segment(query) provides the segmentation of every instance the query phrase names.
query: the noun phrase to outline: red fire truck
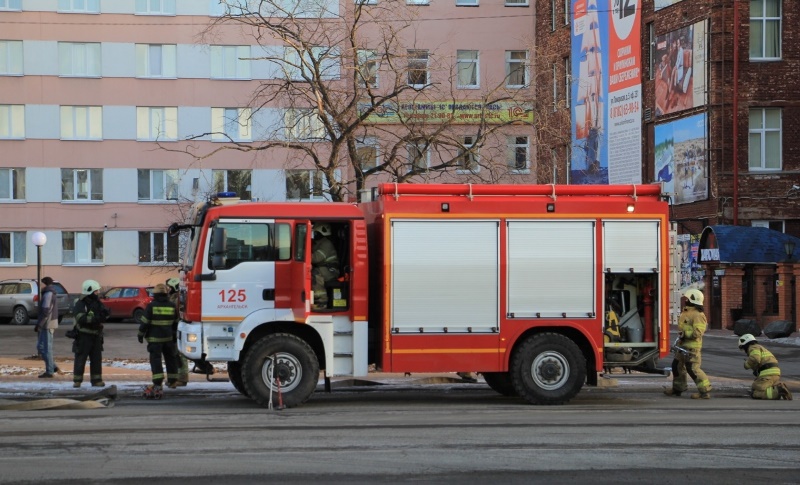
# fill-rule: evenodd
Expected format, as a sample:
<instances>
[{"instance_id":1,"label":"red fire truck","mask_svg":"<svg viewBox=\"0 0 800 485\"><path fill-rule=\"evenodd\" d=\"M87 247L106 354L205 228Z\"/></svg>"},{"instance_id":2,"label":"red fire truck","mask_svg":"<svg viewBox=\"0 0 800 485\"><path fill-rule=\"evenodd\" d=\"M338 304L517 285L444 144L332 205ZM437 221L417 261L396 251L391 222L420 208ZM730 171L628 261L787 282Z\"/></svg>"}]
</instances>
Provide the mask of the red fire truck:
<instances>
[{"instance_id":1,"label":"red fire truck","mask_svg":"<svg viewBox=\"0 0 800 485\"><path fill-rule=\"evenodd\" d=\"M420 373L479 372L492 389L537 404L565 404L586 384L596 386L599 372L611 365L658 373L655 362L669 352L669 211L657 185L606 186L383 184L373 190L371 201L360 203L239 203L221 196L196 207L187 223L170 226L172 236L188 229L190 237L181 270L179 348L186 357L195 361L226 362L231 381L238 391L266 407L279 394L285 406L300 405L314 393L322 372L327 389L333 376L366 376L371 363L380 371ZM326 306L314 306L312 254L314 226L325 223L337 253L338 278L325 283Z\"/></svg>"}]
</instances>

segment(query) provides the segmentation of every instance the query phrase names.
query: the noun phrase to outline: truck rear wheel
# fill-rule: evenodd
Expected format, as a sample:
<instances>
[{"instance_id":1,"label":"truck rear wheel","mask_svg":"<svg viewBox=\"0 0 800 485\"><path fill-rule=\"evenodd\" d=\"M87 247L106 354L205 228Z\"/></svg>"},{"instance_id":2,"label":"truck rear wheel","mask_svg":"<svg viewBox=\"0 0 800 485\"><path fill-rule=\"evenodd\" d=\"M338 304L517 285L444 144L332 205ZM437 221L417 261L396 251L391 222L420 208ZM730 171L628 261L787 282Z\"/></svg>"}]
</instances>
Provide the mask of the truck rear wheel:
<instances>
[{"instance_id":1,"label":"truck rear wheel","mask_svg":"<svg viewBox=\"0 0 800 485\"><path fill-rule=\"evenodd\" d=\"M518 395L515 389L509 372L484 372L482 374L484 379L491 389L504 396L513 397Z\"/></svg>"},{"instance_id":2,"label":"truck rear wheel","mask_svg":"<svg viewBox=\"0 0 800 485\"><path fill-rule=\"evenodd\" d=\"M315 390L319 377L319 363L315 354L308 344L296 336L289 334L274 334L265 337L252 346L246 355L242 365L242 377L246 395L264 407L268 407L271 396L274 407L281 403L287 407L294 407L306 401Z\"/></svg>"},{"instance_id":3,"label":"truck rear wheel","mask_svg":"<svg viewBox=\"0 0 800 485\"><path fill-rule=\"evenodd\" d=\"M586 361L577 345L571 340L563 335L551 333L544 333L528 337L513 354L511 364L511 378L518 395L533 404L564 404L578 394L586 379Z\"/></svg>"},{"instance_id":4,"label":"truck rear wheel","mask_svg":"<svg viewBox=\"0 0 800 485\"><path fill-rule=\"evenodd\" d=\"M244 386L242 374L242 368L241 364L237 361L228 361L227 364L227 369L229 378L235 389L241 394L245 396L248 396L247 392Z\"/></svg>"}]
</instances>

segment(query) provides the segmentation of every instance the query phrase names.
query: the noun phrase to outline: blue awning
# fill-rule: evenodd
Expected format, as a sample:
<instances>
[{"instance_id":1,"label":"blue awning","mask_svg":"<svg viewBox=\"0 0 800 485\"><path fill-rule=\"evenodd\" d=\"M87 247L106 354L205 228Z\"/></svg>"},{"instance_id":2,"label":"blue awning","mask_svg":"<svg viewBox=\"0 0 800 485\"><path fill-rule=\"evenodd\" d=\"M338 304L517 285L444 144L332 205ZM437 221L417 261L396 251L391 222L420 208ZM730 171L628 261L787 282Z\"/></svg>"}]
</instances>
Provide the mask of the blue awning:
<instances>
[{"instance_id":1,"label":"blue awning","mask_svg":"<svg viewBox=\"0 0 800 485\"><path fill-rule=\"evenodd\" d=\"M800 250L800 238L762 227L719 225L707 226L702 232L699 245L699 263L706 263L718 262L722 263L755 264L764 264L785 262L787 258L784 242L791 241L795 243L792 259L797 261Z\"/></svg>"}]
</instances>

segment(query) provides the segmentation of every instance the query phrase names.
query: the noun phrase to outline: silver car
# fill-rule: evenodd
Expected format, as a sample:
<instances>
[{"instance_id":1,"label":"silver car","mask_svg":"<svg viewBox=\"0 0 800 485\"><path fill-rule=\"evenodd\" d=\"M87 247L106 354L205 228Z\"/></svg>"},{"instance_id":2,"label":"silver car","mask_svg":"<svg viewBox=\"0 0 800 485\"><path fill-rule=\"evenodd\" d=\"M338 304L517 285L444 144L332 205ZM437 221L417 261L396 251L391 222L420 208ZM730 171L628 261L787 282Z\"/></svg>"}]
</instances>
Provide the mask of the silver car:
<instances>
[{"instance_id":1,"label":"silver car","mask_svg":"<svg viewBox=\"0 0 800 485\"><path fill-rule=\"evenodd\" d=\"M31 319L38 319L39 299L38 295L39 287L38 283L32 279L10 279L0 281L0 321L7 319L14 325L24 325L29 323ZM70 310L70 300L68 292L63 285L53 281L52 286L56 292L59 318L59 322Z\"/></svg>"}]
</instances>

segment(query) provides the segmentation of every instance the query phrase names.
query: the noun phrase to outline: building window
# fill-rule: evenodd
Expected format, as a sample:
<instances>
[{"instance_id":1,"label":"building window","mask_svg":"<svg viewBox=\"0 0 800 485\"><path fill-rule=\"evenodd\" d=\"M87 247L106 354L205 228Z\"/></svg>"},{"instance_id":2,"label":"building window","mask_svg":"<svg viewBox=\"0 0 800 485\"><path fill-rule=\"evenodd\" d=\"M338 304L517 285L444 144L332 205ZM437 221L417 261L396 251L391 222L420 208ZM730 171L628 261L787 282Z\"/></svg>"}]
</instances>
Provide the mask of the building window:
<instances>
[{"instance_id":1,"label":"building window","mask_svg":"<svg viewBox=\"0 0 800 485\"><path fill-rule=\"evenodd\" d=\"M99 6L100 0L59 0L58 5L58 12L63 13L99 13L100 11Z\"/></svg>"},{"instance_id":2,"label":"building window","mask_svg":"<svg viewBox=\"0 0 800 485\"><path fill-rule=\"evenodd\" d=\"M4 10L21 11L21 0L0 0L0 11Z\"/></svg>"},{"instance_id":3,"label":"building window","mask_svg":"<svg viewBox=\"0 0 800 485\"><path fill-rule=\"evenodd\" d=\"M136 44L135 48L136 58L136 76L142 78L176 78L176 54L177 46L168 44Z\"/></svg>"},{"instance_id":4,"label":"building window","mask_svg":"<svg viewBox=\"0 0 800 485\"><path fill-rule=\"evenodd\" d=\"M551 31L555 31L557 26L557 0L551 0L551 6L550 4L551 10Z\"/></svg>"},{"instance_id":5,"label":"building window","mask_svg":"<svg viewBox=\"0 0 800 485\"><path fill-rule=\"evenodd\" d=\"M420 140L407 144L408 162L408 172L425 172L429 168L430 156L430 152L427 141L423 140Z\"/></svg>"},{"instance_id":6,"label":"building window","mask_svg":"<svg viewBox=\"0 0 800 485\"><path fill-rule=\"evenodd\" d=\"M651 80L655 79L656 63L655 59L656 55L656 40L654 22L647 23L648 39L648 63L649 79Z\"/></svg>"},{"instance_id":7,"label":"building window","mask_svg":"<svg viewBox=\"0 0 800 485\"><path fill-rule=\"evenodd\" d=\"M430 2L430 0L406 0L406 3L410 5L428 5Z\"/></svg>"},{"instance_id":8,"label":"building window","mask_svg":"<svg viewBox=\"0 0 800 485\"><path fill-rule=\"evenodd\" d=\"M527 51L506 51L506 86L513 88L520 88L528 85L528 68L527 63L528 55Z\"/></svg>"},{"instance_id":9,"label":"building window","mask_svg":"<svg viewBox=\"0 0 800 485\"><path fill-rule=\"evenodd\" d=\"M284 121L286 129L286 136L288 140L295 141L301 141L320 140L325 138L325 128L315 109L287 109L284 115Z\"/></svg>"},{"instance_id":10,"label":"building window","mask_svg":"<svg viewBox=\"0 0 800 485\"><path fill-rule=\"evenodd\" d=\"M235 192L238 197L242 200L252 200L251 191L251 170L212 170L214 192Z\"/></svg>"},{"instance_id":11,"label":"building window","mask_svg":"<svg viewBox=\"0 0 800 485\"><path fill-rule=\"evenodd\" d=\"M138 200L143 201L155 201L178 200L178 170L161 170L137 169L138 189Z\"/></svg>"},{"instance_id":12,"label":"building window","mask_svg":"<svg viewBox=\"0 0 800 485\"><path fill-rule=\"evenodd\" d=\"M323 176L322 172L315 170L286 170L286 198L290 200L324 200L324 189Z\"/></svg>"},{"instance_id":13,"label":"building window","mask_svg":"<svg viewBox=\"0 0 800 485\"><path fill-rule=\"evenodd\" d=\"M103 201L103 173L102 169L71 169L61 168L62 188L62 201Z\"/></svg>"},{"instance_id":14,"label":"building window","mask_svg":"<svg viewBox=\"0 0 800 485\"><path fill-rule=\"evenodd\" d=\"M250 46L211 46L211 78L216 79L250 79Z\"/></svg>"},{"instance_id":15,"label":"building window","mask_svg":"<svg viewBox=\"0 0 800 485\"><path fill-rule=\"evenodd\" d=\"M357 163L361 170L363 171L375 168L377 166L378 162L379 149L377 139L372 137L367 137L356 144L356 151Z\"/></svg>"},{"instance_id":16,"label":"building window","mask_svg":"<svg viewBox=\"0 0 800 485\"><path fill-rule=\"evenodd\" d=\"M475 151L474 142L475 144L475 138L471 136L464 136L462 147L459 148L459 154L457 160L457 168L459 173L475 173L479 171L478 157Z\"/></svg>"},{"instance_id":17,"label":"building window","mask_svg":"<svg viewBox=\"0 0 800 485\"><path fill-rule=\"evenodd\" d=\"M357 54L358 72L361 85L370 87L371 88L377 88L379 85L378 72L380 65L380 59L376 51L372 50L359 50Z\"/></svg>"},{"instance_id":18,"label":"building window","mask_svg":"<svg viewBox=\"0 0 800 485\"><path fill-rule=\"evenodd\" d=\"M462 88L479 88L479 54L477 50L457 50L457 87Z\"/></svg>"},{"instance_id":19,"label":"building window","mask_svg":"<svg viewBox=\"0 0 800 485\"><path fill-rule=\"evenodd\" d=\"M212 141L252 141L251 130L251 112L250 108L212 108Z\"/></svg>"},{"instance_id":20,"label":"building window","mask_svg":"<svg viewBox=\"0 0 800 485\"><path fill-rule=\"evenodd\" d=\"M428 83L428 57L429 55L427 50L408 50L408 58L407 81L408 84L416 88L424 88Z\"/></svg>"},{"instance_id":21,"label":"building window","mask_svg":"<svg viewBox=\"0 0 800 485\"><path fill-rule=\"evenodd\" d=\"M479 4L479 0L456 0L456 6L478 6Z\"/></svg>"},{"instance_id":22,"label":"building window","mask_svg":"<svg viewBox=\"0 0 800 485\"><path fill-rule=\"evenodd\" d=\"M93 107L89 106L60 106L61 140L102 140L102 107L97 106Z\"/></svg>"},{"instance_id":23,"label":"building window","mask_svg":"<svg viewBox=\"0 0 800 485\"><path fill-rule=\"evenodd\" d=\"M26 232L0 232L0 264L26 264Z\"/></svg>"},{"instance_id":24,"label":"building window","mask_svg":"<svg viewBox=\"0 0 800 485\"><path fill-rule=\"evenodd\" d=\"M781 58L781 33L782 25L781 0L750 0L750 60L775 60Z\"/></svg>"},{"instance_id":25,"label":"building window","mask_svg":"<svg viewBox=\"0 0 800 485\"><path fill-rule=\"evenodd\" d=\"M528 0L506 0L505 2L505 6L528 6Z\"/></svg>"},{"instance_id":26,"label":"building window","mask_svg":"<svg viewBox=\"0 0 800 485\"><path fill-rule=\"evenodd\" d=\"M557 111L558 107L558 89L560 82L559 76L558 75L557 64L553 62L552 67L552 87L553 91L552 95L553 103L553 112Z\"/></svg>"},{"instance_id":27,"label":"building window","mask_svg":"<svg viewBox=\"0 0 800 485\"><path fill-rule=\"evenodd\" d=\"M309 82L316 80L333 80L339 78L339 65L340 61L337 49L328 47L316 46L309 49L300 50L293 48L285 48L283 55L283 74L286 79Z\"/></svg>"},{"instance_id":28,"label":"building window","mask_svg":"<svg viewBox=\"0 0 800 485\"><path fill-rule=\"evenodd\" d=\"M64 264L80 264L103 263L103 238L104 234L102 231L92 232L82 232L64 231L62 234L62 260Z\"/></svg>"},{"instance_id":29,"label":"building window","mask_svg":"<svg viewBox=\"0 0 800 485\"><path fill-rule=\"evenodd\" d=\"M101 77L101 50L100 43L82 43L58 42L59 54L59 75L64 76L89 77Z\"/></svg>"},{"instance_id":30,"label":"building window","mask_svg":"<svg viewBox=\"0 0 800 485\"><path fill-rule=\"evenodd\" d=\"M782 166L782 114L780 108L757 108L749 110L749 170L780 170Z\"/></svg>"},{"instance_id":31,"label":"building window","mask_svg":"<svg viewBox=\"0 0 800 485\"><path fill-rule=\"evenodd\" d=\"M139 264L158 263L179 263L179 237L168 237L167 232L145 232L143 231L138 233L139 249Z\"/></svg>"},{"instance_id":32,"label":"building window","mask_svg":"<svg viewBox=\"0 0 800 485\"><path fill-rule=\"evenodd\" d=\"M23 46L22 41L0 40L0 75L23 75Z\"/></svg>"},{"instance_id":33,"label":"building window","mask_svg":"<svg viewBox=\"0 0 800 485\"><path fill-rule=\"evenodd\" d=\"M567 25L570 23L571 9L571 0L564 0L564 24Z\"/></svg>"},{"instance_id":34,"label":"building window","mask_svg":"<svg viewBox=\"0 0 800 485\"><path fill-rule=\"evenodd\" d=\"M783 233L785 232L785 221L781 220L755 220L751 221L751 227L762 227L766 228Z\"/></svg>"},{"instance_id":35,"label":"building window","mask_svg":"<svg viewBox=\"0 0 800 485\"><path fill-rule=\"evenodd\" d=\"M509 170L515 173L529 173L529 165L530 161L529 152L529 141L527 136L507 136L507 144L508 154L507 161Z\"/></svg>"},{"instance_id":36,"label":"building window","mask_svg":"<svg viewBox=\"0 0 800 485\"><path fill-rule=\"evenodd\" d=\"M136 0L135 11L137 15L176 15L176 0Z\"/></svg>"},{"instance_id":37,"label":"building window","mask_svg":"<svg viewBox=\"0 0 800 485\"><path fill-rule=\"evenodd\" d=\"M25 109L24 105L0 105L0 139L23 139L25 136Z\"/></svg>"},{"instance_id":38,"label":"building window","mask_svg":"<svg viewBox=\"0 0 800 485\"><path fill-rule=\"evenodd\" d=\"M19 200L23 200L25 197L25 168L0 168L0 201Z\"/></svg>"},{"instance_id":39,"label":"building window","mask_svg":"<svg viewBox=\"0 0 800 485\"><path fill-rule=\"evenodd\" d=\"M564 94L565 108L569 108L571 103L571 60L569 56L563 58L564 78Z\"/></svg>"},{"instance_id":40,"label":"building window","mask_svg":"<svg viewBox=\"0 0 800 485\"><path fill-rule=\"evenodd\" d=\"M177 107L137 107L137 139L151 141L177 141Z\"/></svg>"}]
</instances>

